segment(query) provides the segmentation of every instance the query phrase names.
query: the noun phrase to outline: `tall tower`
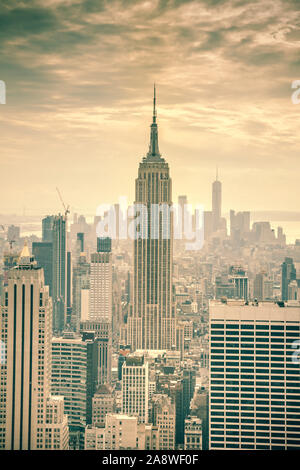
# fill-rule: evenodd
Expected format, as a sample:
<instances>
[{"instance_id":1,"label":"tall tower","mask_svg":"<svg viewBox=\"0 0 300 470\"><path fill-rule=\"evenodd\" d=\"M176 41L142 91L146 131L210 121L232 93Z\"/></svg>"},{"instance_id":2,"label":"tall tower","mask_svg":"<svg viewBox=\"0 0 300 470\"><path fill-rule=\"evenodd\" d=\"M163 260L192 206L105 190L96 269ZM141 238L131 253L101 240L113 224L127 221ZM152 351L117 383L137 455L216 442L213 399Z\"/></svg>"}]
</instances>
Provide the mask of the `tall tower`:
<instances>
[{"instance_id":1,"label":"tall tower","mask_svg":"<svg viewBox=\"0 0 300 470\"><path fill-rule=\"evenodd\" d=\"M53 242L53 272L52 281L53 317L53 331L56 332L63 331L66 317L66 305L67 283L67 262L66 239L66 226L67 224L66 217L62 215L53 216L52 234Z\"/></svg>"},{"instance_id":2,"label":"tall tower","mask_svg":"<svg viewBox=\"0 0 300 470\"><path fill-rule=\"evenodd\" d=\"M51 355L52 309L48 286L44 286L44 278L43 271L34 261L25 245L19 258L18 265L10 270L7 286L4 293L4 304L1 308L0 327L0 338L5 346L5 359L0 369L1 382L0 397L0 449L21 450L42 449L51 448L64 449L68 448L68 431L67 418L64 414L64 404L63 397L50 397Z\"/></svg>"},{"instance_id":3,"label":"tall tower","mask_svg":"<svg viewBox=\"0 0 300 470\"><path fill-rule=\"evenodd\" d=\"M171 181L168 164L159 152L156 107L156 91L154 86L153 114L149 150L146 157L140 162L135 189L135 207L139 208L141 204L147 211L147 218L142 220L140 235L135 237L134 247L133 309L128 320L128 338L133 350L138 349L170 349L175 343L175 312L172 302L172 262L173 238L172 215L170 209L172 202L171 187Z\"/></svg>"},{"instance_id":4,"label":"tall tower","mask_svg":"<svg viewBox=\"0 0 300 470\"><path fill-rule=\"evenodd\" d=\"M218 170L217 168L216 175L216 180L213 182L212 187L212 228L213 232L215 232L220 228L221 214L221 207L222 189L222 185L220 181L218 179Z\"/></svg>"},{"instance_id":5,"label":"tall tower","mask_svg":"<svg viewBox=\"0 0 300 470\"><path fill-rule=\"evenodd\" d=\"M89 320L96 321L103 321L112 323L112 264L111 241L109 237L97 238L97 253L91 253L90 276L89 312Z\"/></svg>"}]
</instances>

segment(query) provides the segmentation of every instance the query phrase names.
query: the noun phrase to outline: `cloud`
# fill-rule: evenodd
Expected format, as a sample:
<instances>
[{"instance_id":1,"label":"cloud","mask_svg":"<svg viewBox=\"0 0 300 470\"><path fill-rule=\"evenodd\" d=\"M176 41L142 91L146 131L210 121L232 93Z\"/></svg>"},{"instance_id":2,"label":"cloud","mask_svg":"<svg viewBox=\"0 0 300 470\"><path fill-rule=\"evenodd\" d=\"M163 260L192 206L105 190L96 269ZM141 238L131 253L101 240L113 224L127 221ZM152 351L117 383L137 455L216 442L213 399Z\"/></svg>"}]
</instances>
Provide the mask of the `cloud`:
<instances>
[{"instance_id":1,"label":"cloud","mask_svg":"<svg viewBox=\"0 0 300 470\"><path fill-rule=\"evenodd\" d=\"M30 191L34 191L38 180L45 177L45 186L52 186L56 174L61 171L70 174L65 183L75 199L74 182L83 185L82 207L86 208L95 197L117 199L119 191L132 191L138 160L147 149L153 81L158 83L160 145L173 170L180 192L191 191L191 198L197 199L198 184L194 175L213 175L215 163L221 159L228 185L240 167L253 175L258 169L266 175L265 182L269 191L274 191L269 171L274 165L283 172L294 174L299 143L297 124L300 107L291 104L291 82L299 77L300 14L297 2L280 0L247 1L143 0L31 0L0 2L0 78L7 84L7 105L0 107L0 122L3 137L1 162L4 176L0 196L11 193L12 197L25 197L20 186L29 161L36 166ZM114 176L126 159L122 182L114 188L108 182L110 170ZM255 207L262 206L265 189L261 193L248 186L251 202ZM90 194L89 178L93 178L95 171L99 171L99 189ZM48 178L38 166L38 162L54 166ZM237 191L245 191L245 181L235 181ZM291 204L287 197L279 198L279 190L276 204ZM15 176L16 193L9 183L12 169ZM78 166L69 168L73 157ZM80 159L80 152L90 157ZM279 176L275 182L282 188Z\"/></svg>"}]
</instances>

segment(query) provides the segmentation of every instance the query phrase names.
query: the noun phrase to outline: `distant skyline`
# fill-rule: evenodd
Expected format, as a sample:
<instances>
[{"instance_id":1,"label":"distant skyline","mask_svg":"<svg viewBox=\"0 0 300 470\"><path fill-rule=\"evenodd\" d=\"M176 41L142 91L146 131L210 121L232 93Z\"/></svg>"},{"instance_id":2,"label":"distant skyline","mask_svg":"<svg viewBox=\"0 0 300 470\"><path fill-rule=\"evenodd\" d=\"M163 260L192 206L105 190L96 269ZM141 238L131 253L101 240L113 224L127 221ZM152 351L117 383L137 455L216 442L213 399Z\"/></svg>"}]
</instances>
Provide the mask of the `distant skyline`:
<instances>
[{"instance_id":1,"label":"distant skyline","mask_svg":"<svg viewBox=\"0 0 300 470\"><path fill-rule=\"evenodd\" d=\"M211 210L211 188L217 165L222 186L222 213L233 210L298 210L300 194L299 177L299 120L300 106L292 103L292 82L300 78L299 56L300 34L300 4L297 0L229 1L208 0L204 1L175 0L133 1L128 2L85 0L29 0L23 3L12 0L0 4L0 80L5 80L7 92L6 105L0 105L1 157L0 213L22 213L24 206L28 213L39 214L56 213L62 210L55 188L59 187L66 203L80 213L94 214L99 203L117 203L120 196L127 196L129 201L133 201L137 165L148 150L152 109L152 86L156 81L160 151L169 163L173 187L173 202L181 194L187 194L190 203L203 203L206 210Z\"/></svg>"}]
</instances>

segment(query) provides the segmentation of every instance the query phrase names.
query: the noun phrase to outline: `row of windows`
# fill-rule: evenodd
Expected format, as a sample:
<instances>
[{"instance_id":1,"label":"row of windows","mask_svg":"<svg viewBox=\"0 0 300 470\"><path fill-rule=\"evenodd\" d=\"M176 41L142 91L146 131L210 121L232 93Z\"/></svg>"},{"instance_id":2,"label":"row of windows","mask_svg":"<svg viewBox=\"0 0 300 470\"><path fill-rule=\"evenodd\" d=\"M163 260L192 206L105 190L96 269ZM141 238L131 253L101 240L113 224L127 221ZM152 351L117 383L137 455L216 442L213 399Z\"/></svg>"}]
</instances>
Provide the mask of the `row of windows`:
<instances>
[{"instance_id":1,"label":"row of windows","mask_svg":"<svg viewBox=\"0 0 300 470\"><path fill-rule=\"evenodd\" d=\"M290 325L286 324L284 325L274 324L268 325L270 324L263 324L261 325L257 323L255 325L255 329L258 330L269 330L271 326L271 330L284 330L285 327L287 331L293 330L300 331L300 325L298 324ZM211 325L211 329L224 330L224 328L231 330L235 330L240 328L239 327L243 330L247 329L249 330L253 330L254 328L254 324L240 324L242 325L236 324L212 323Z\"/></svg>"}]
</instances>

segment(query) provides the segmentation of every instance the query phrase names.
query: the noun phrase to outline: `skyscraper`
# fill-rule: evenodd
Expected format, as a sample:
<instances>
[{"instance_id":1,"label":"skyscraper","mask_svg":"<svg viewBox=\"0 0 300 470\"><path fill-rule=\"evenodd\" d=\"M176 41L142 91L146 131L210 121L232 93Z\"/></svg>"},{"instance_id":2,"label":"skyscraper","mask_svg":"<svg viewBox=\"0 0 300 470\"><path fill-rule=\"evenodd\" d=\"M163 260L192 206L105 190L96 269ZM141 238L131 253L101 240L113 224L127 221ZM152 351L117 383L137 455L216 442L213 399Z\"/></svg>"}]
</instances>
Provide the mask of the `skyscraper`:
<instances>
[{"instance_id":1,"label":"skyscraper","mask_svg":"<svg viewBox=\"0 0 300 470\"><path fill-rule=\"evenodd\" d=\"M89 314L89 320L94 321L105 321L112 322L112 265L111 242L111 238L97 238L97 253L91 253L90 276Z\"/></svg>"},{"instance_id":2,"label":"skyscraper","mask_svg":"<svg viewBox=\"0 0 300 470\"><path fill-rule=\"evenodd\" d=\"M86 254L82 252L79 257L77 264L74 265L73 270L73 281L72 285L73 295L72 316L71 321L71 325L75 331L79 331L80 324L81 318L81 309L82 289L89 289L90 283L90 263L87 262Z\"/></svg>"},{"instance_id":3,"label":"skyscraper","mask_svg":"<svg viewBox=\"0 0 300 470\"><path fill-rule=\"evenodd\" d=\"M52 242L53 240L53 222L54 216L46 216L42 221L42 241L45 242Z\"/></svg>"},{"instance_id":4,"label":"skyscraper","mask_svg":"<svg viewBox=\"0 0 300 470\"><path fill-rule=\"evenodd\" d=\"M94 338L94 334L89 333L90 337L77 335L73 332L65 332L64 337L52 337L52 375L51 380L52 392L56 394L63 395L65 399L65 411L69 418L70 434L70 439L72 447L82 446L81 439L85 425L91 423L92 415L92 397L97 387L98 357L98 345Z\"/></svg>"},{"instance_id":5,"label":"skyscraper","mask_svg":"<svg viewBox=\"0 0 300 470\"><path fill-rule=\"evenodd\" d=\"M264 299L264 282L266 277L266 273L263 271L261 272L256 274L253 285L253 298L258 300L259 301L265 300Z\"/></svg>"},{"instance_id":6,"label":"skyscraper","mask_svg":"<svg viewBox=\"0 0 300 470\"><path fill-rule=\"evenodd\" d=\"M300 370L299 360L294 358L296 345L300 338L300 306L282 306L272 302L262 302L252 305L245 305L244 301L230 300L226 303L210 301L210 380L209 423L210 449L300 449L300 404L299 400Z\"/></svg>"},{"instance_id":7,"label":"skyscraper","mask_svg":"<svg viewBox=\"0 0 300 470\"><path fill-rule=\"evenodd\" d=\"M49 293L52 297L52 290L53 268L53 246L52 242L32 242L32 253L39 266L44 269L44 277L45 285L49 285Z\"/></svg>"},{"instance_id":8,"label":"skyscraper","mask_svg":"<svg viewBox=\"0 0 300 470\"><path fill-rule=\"evenodd\" d=\"M122 368L122 413L132 416L137 416L140 423L148 423L148 398L149 390L148 363L144 361L144 356L127 356Z\"/></svg>"},{"instance_id":9,"label":"skyscraper","mask_svg":"<svg viewBox=\"0 0 300 470\"><path fill-rule=\"evenodd\" d=\"M67 267L66 234L66 217L62 215L53 216L52 234L53 240L53 275L52 279L53 285L52 295L53 303L53 330L56 332L63 331L65 323L66 311L66 303L67 277L66 273Z\"/></svg>"},{"instance_id":10,"label":"skyscraper","mask_svg":"<svg viewBox=\"0 0 300 470\"><path fill-rule=\"evenodd\" d=\"M222 189L222 185L220 181L218 181L218 171L216 175L216 180L213 182L212 187L212 228L213 232L215 232L220 228L221 220L221 207Z\"/></svg>"},{"instance_id":11,"label":"skyscraper","mask_svg":"<svg viewBox=\"0 0 300 470\"><path fill-rule=\"evenodd\" d=\"M72 255L70 251L67 251L67 255L66 274L66 308L65 323L68 327L71 325L72 315L72 262Z\"/></svg>"},{"instance_id":12,"label":"skyscraper","mask_svg":"<svg viewBox=\"0 0 300 470\"><path fill-rule=\"evenodd\" d=\"M161 156L158 145L158 134L156 118L156 95L154 87L153 120L151 127L151 131L149 151L140 164L135 189L135 207L147 212L147 220L143 219L140 225L140 232L134 239L134 278L133 309L128 320L128 336L132 349L171 349L175 342L175 312L172 302L172 286L173 238L172 215L169 209L172 203L171 182L168 164Z\"/></svg>"},{"instance_id":13,"label":"skyscraper","mask_svg":"<svg viewBox=\"0 0 300 470\"><path fill-rule=\"evenodd\" d=\"M296 279L296 270L292 258L286 257L284 262L283 262L281 266L282 270L282 280L281 284L282 294L282 300L284 301L288 300L288 286L290 282L291 281Z\"/></svg>"},{"instance_id":14,"label":"skyscraper","mask_svg":"<svg viewBox=\"0 0 300 470\"><path fill-rule=\"evenodd\" d=\"M48 287L44 285L43 270L38 266L30 255L28 248L25 244L17 266L9 272L8 286L4 289L4 305L1 309L0 337L5 345L5 360L1 366L0 436L0 448L16 450L44 449L49 448L68 449L68 431L67 418L64 414L64 406L63 397L50 397L51 353L52 307Z\"/></svg>"},{"instance_id":15,"label":"skyscraper","mask_svg":"<svg viewBox=\"0 0 300 470\"><path fill-rule=\"evenodd\" d=\"M97 375L98 379L98 385L103 384L110 384L111 380L112 349L112 326L110 322L98 321L84 321L80 323L80 332L83 334L87 332L93 332L97 340L98 346L98 371Z\"/></svg>"}]
</instances>

